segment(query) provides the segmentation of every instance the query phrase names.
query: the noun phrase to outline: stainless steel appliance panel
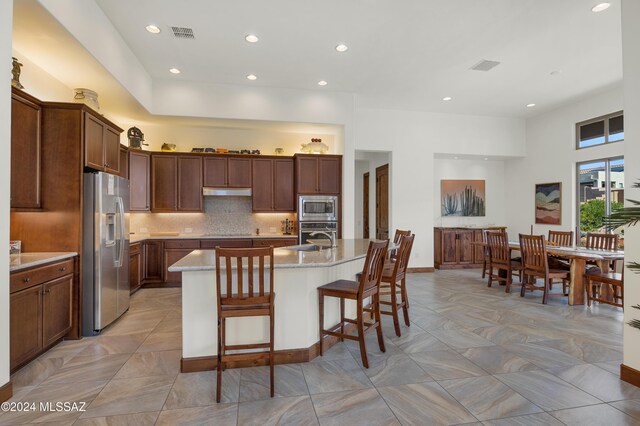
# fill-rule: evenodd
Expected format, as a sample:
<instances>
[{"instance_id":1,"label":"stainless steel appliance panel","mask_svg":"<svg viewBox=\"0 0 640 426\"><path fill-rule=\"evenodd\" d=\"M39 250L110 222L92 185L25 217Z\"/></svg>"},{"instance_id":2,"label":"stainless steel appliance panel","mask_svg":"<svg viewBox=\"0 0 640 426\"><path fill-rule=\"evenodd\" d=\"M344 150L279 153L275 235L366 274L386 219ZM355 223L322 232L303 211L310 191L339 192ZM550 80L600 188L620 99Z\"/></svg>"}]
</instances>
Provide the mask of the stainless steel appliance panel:
<instances>
[{"instance_id":1,"label":"stainless steel appliance panel","mask_svg":"<svg viewBox=\"0 0 640 426\"><path fill-rule=\"evenodd\" d=\"M330 195L299 195L298 210L298 217L300 222L322 222L337 221L338 219L338 197Z\"/></svg>"},{"instance_id":2,"label":"stainless steel appliance panel","mask_svg":"<svg viewBox=\"0 0 640 426\"><path fill-rule=\"evenodd\" d=\"M304 244L308 243L310 239L315 240L323 239L330 240L328 235L319 234L311 236L311 233L316 232L323 232L332 236L334 242L337 238L337 222L301 222L299 225L299 230L300 244Z\"/></svg>"}]
</instances>

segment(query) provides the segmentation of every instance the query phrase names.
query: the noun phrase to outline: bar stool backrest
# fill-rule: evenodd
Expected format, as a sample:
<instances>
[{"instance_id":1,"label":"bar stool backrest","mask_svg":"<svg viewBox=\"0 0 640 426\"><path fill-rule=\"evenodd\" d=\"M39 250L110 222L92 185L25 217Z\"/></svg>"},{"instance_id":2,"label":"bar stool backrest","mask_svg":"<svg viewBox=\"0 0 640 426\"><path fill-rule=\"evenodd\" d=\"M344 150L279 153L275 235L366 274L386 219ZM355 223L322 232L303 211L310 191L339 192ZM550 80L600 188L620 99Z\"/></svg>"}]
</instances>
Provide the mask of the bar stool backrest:
<instances>
[{"instance_id":1,"label":"bar stool backrest","mask_svg":"<svg viewBox=\"0 0 640 426\"><path fill-rule=\"evenodd\" d=\"M403 278L405 274L407 269L412 248L415 236L415 234L405 236L401 236L400 241L400 245L397 251L397 256L396 260L393 264L393 272L392 277L395 277L396 281Z\"/></svg>"},{"instance_id":2,"label":"bar stool backrest","mask_svg":"<svg viewBox=\"0 0 640 426\"><path fill-rule=\"evenodd\" d=\"M359 295L363 298L365 294L371 292L373 288L379 288L380 281L382 277L383 267L389 243L388 239L379 241L370 241L362 273L360 276L359 289Z\"/></svg>"},{"instance_id":3,"label":"bar stool backrest","mask_svg":"<svg viewBox=\"0 0 640 426\"><path fill-rule=\"evenodd\" d=\"M399 245L403 236L407 236L411 235L411 231L409 230L404 230L396 229L394 236L394 240L393 241L395 246ZM393 249L390 254L390 258L393 262L397 259L398 255L398 249Z\"/></svg>"},{"instance_id":4,"label":"bar stool backrest","mask_svg":"<svg viewBox=\"0 0 640 426\"><path fill-rule=\"evenodd\" d=\"M247 305L265 303L269 302L273 288L274 273L273 268L274 262L273 247L255 248L223 248L217 247L215 251L216 261L216 278L218 305Z\"/></svg>"}]
</instances>

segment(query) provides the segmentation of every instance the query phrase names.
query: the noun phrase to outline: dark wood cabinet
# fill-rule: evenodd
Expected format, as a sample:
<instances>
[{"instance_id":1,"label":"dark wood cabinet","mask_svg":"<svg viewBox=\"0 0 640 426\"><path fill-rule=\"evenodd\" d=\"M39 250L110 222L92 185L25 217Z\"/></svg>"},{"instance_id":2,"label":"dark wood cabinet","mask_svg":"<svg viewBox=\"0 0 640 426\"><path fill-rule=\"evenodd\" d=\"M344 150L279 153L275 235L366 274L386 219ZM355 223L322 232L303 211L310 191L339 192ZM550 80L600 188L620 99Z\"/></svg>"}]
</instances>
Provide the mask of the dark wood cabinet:
<instances>
[{"instance_id":1,"label":"dark wood cabinet","mask_svg":"<svg viewBox=\"0 0 640 426\"><path fill-rule=\"evenodd\" d=\"M120 158L120 170L118 176L122 177L129 180L129 161L128 148L120 144L119 154Z\"/></svg>"},{"instance_id":2,"label":"dark wood cabinet","mask_svg":"<svg viewBox=\"0 0 640 426\"><path fill-rule=\"evenodd\" d=\"M84 165L95 170L104 171L118 175L120 168L120 137L121 129L113 127L103 119L87 111L83 113L84 121L84 140L85 158Z\"/></svg>"},{"instance_id":3,"label":"dark wood cabinet","mask_svg":"<svg viewBox=\"0 0 640 426\"><path fill-rule=\"evenodd\" d=\"M71 330L73 322L72 317L73 310L72 303L74 284L74 259L36 267L26 270L12 273L10 277L10 369L14 371L66 336Z\"/></svg>"},{"instance_id":4,"label":"dark wood cabinet","mask_svg":"<svg viewBox=\"0 0 640 426\"><path fill-rule=\"evenodd\" d=\"M138 242L130 245L130 257L129 268L130 290L131 295L141 287L143 278L142 275L142 243Z\"/></svg>"},{"instance_id":5,"label":"dark wood cabinet","mask_svg":"<svg viewBox=\"0 0 640 426\"><path fill-rule=\"evenodd\" d=\"M30 209L38 209L42 207L41 201L41 107L38 100L16 89L13 89L11 107L11 200L10 204L11 208Z\"/></svg>"},{"instance_id":6,"label":"dark wood cabinet","mask_svg":"<svg viewBox=\"0 0 640 426\"><path fill-rule=\"evenodd\" d=\"M434 230L434 264L436 268L441 269L476 268L482 267L483 259L483 251L481 246L477 246L471 243L482 241L482 232L486 229L506 229L502 227L478 228L468 228L456 227L452 228L436 227Z\"/></svg>"},{"instance_id":7,"label":"dark wood cabinet","mask_svg":"<svg viewBox=\"0 0 640 426\"><path fill-rule=\"evenodd\" d=\"M262 238L260 239L253 239L253 247L266 247L273 246L274 248L281 247L291 246L297 244L297 238L275 238L271 239L267 238Z\"/></svg>"},{"instance_id":8,"label":"dark wood cabinet","mask_svg":"<svg viewBox=\"0 0 640 426\"><path fill-rule=\"evenodd\" d=\"M144 242L143 249L143 271L144 269L143 277L145 284L152 283L161 283L163 280L163 242L159 240L150 240Z\"/></svg>"},{"instance_id":9,"label":"dark wood cabinet","mask_svg":"<svg viewBox=\"0 0 640 426\"><path fill-rule=\"evenodd\" d=\"M180 156L177 158L178 174L178 202L177 211L184 211L199 212L203 211L203 197L202 193L203 179L203 173L202 158L198 156Z\"/></svg>"},{"instance_id":10,"label":"dark wood cabinet","mask_svg":"<svg viewBox=\"0 0 640 426\"><path fill-rule=\"evenodd\" d=\"M200 241L200 249L214 249L218 246L222 248L249 248L253 246L252 239L208 239Z\"/></svg>"},{"instance_id":11,"label":"dark wood cabinet","mask_svg":"<svg viewBox=\"0 0 640 426\"><path fill-rule=\"evenodd\" d=\"M310 155L296 154L295 158L296 180L296 189L298 194L339 194L341 190L342 157L333 155Z\"/></svg>"},{"instance_id":12,"label":"dark wood cabinet","mask_svg":"<svg viewBox=\"0 0 640 426\"><path fill-rule=\"evenodd\" d=\"M171 272L167 269L172 265L193 251L200 248L200 240L167 240L164 244L164 282L168 284L180 284L182 281L182 276L181 272Z\"/></svg>"},{"instance_id":13,"label":"dark wood cabinet","mask_svg":"<svg viewBox=\"0 0 640 426\"><path fill-rule=\"evenodd\" d=\"M252 167L252 207L254 212L295 211L294 176L294 169L293 160L289 159L254 159Z\"/></svg>"},{"instance_id":14,"label":"dark wood cabinet","mask_svg":"<svg viewBox=\"0 0 640 426\"><path fill-rule=\"evenodd\" d=\"M135 150L130 150L129 155L129 169L130 191L130 211L150 211L150 155L141 151Z\"/></svg>"},{"instance_id":15,"label":"dark wood cabinet","mask_svg":"<svg viewBox=\"0 0 640 426\"><path fill-rule=\"evenodd\" d=\"M151 210L155 212L175 212L177 209L178 183L177 174L177 157L172 155L151 155Z\"/></svg>"},{"instance_id":16,"label":"dark wood cabinet","mask_svg":"<svg viewBox=\"0 0 640 426\"><path fill-rule=\"evenodd\" d=\"M220 157L203 158L203 183L205 187L213 187L246 188L251 187L251 181L252 167L250 158Z\"/></svg>"}]
</instances>

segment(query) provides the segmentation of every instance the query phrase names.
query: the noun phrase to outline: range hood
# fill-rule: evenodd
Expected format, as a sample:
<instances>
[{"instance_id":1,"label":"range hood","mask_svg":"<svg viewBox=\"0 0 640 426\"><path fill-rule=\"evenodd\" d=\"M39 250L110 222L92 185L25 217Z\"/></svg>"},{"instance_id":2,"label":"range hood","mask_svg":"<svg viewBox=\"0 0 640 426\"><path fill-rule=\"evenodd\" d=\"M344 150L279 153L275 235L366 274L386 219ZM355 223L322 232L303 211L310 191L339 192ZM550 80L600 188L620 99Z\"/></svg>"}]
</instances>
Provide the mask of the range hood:
<instances>
[{"instance_id":1,"label":"range hood","mask_svg":"<svg viewBox=\"0 0 640 426\"><path fill-rule=\"evenodd\" d=\"M203 187L203 196L252 196L252 188L223 188L207 187Z\"/></svg>"}]
</instances>

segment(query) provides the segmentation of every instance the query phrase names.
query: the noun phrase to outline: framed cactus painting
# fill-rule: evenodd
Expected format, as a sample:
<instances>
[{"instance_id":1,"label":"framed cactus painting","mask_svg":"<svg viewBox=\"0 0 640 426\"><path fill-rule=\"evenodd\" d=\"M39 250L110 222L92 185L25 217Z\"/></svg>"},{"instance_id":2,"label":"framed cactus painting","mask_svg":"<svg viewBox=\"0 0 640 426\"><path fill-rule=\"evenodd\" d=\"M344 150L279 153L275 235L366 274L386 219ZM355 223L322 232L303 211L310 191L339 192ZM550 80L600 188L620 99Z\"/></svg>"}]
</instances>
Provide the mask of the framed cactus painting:
<instances>
[{"instance_id":1,"label":"framed cactus painting","mask_svg":"<svg viewBox=\"0 0 640 426\"><path fill-rule=\"evenodd\" d=\"M561 225L561 195L561 182L557 182L553 183L535 184L535 224L544 224Z\"/></svg>"},{"instance_id":2,"label":"framed cactus painting","mask_svg":"<svg viewBox=\"0 0 640 426\"><path fill-rule=\"evenodd\" d=\"M486 207L485 196L485 180L443 180L441 182L441 212L442 216L485 216Z\"/></svg>"}]
</instances>

